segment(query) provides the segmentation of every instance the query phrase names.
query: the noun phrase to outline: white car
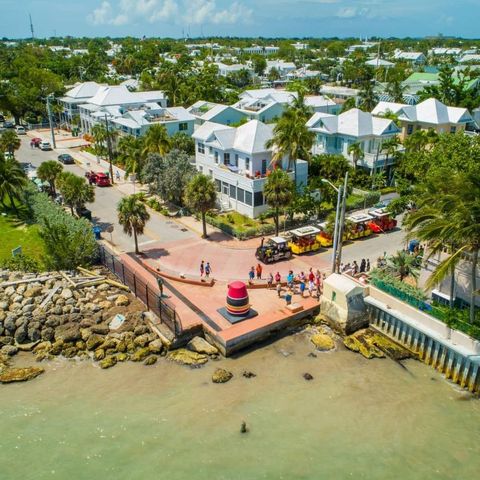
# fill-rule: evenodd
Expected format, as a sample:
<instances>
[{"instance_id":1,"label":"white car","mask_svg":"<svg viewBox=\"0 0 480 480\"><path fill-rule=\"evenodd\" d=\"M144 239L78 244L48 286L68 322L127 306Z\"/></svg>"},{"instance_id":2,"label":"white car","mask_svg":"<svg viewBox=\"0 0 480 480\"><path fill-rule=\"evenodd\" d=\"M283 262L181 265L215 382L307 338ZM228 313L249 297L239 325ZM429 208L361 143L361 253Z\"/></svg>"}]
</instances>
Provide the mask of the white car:
<instances>
[{"instance_id":1,"label":"white car","mask_svg":"<svg viewBox=\"0 0 480 480\"><path fill-rule=\"evenodd\" d=\"M25 127L18 125L20 126L16 126L16 131L17 135L26 135L26 131Z\"/></svg>"},{"instance_id":2,"label":"white car","mask_svg":"<svg viewBox=\"0 0 480 480\"><path fill-rule=\"evenodd\" d=\"M52 148L50 142L43 140L45 141L40 142L39 147L42 151L48 151L52 150Z\"/></svg>"}]
</instances>

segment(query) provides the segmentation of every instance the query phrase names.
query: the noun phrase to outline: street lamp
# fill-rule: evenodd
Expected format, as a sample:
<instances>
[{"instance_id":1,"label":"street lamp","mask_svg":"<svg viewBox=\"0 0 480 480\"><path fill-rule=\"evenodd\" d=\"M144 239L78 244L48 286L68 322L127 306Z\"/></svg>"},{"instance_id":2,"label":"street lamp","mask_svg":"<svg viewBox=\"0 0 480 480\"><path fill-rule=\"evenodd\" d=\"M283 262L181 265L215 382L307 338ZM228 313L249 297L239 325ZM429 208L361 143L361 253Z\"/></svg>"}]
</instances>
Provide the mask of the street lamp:
<instances>
[{"instance_id":1,"label":"street lamp","mask_svg":"<svg viewBox=\"0 0 480 480\"><path fill-rule=\"evenodd\" d=\"M337 193L337 201L335 221L333 249L332 266L332 273L336 272L340 263L341 252L342 244L343 228L346 204L346 196L348 176L348 171L345 175L344 185L338 188L332 183L328 179L322 178L321 181L331 186Z\"/></svg>"}]
</instances>

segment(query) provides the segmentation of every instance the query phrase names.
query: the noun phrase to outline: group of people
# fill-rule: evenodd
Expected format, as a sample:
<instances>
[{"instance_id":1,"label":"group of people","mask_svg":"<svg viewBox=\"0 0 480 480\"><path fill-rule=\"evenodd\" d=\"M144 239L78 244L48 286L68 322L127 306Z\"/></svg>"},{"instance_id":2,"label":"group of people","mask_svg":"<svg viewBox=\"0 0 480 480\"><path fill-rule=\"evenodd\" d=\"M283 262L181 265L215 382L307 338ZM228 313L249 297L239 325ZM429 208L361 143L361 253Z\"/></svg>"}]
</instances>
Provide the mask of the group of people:
<instances>
[{"instance_id":1,"label":"group of people","mask_svg":"<svg viewBox=\"0 0 480 480\"><path fill-rule=\"evenodd\" d=\"M297 293L301 295L302 299L305 295L305 291L307 290L310 297L316 296L319 300L323 292L323 282L325 278L325 274L323 274L317 269L315 273L311 267L306 275L302 270L299 274L295 274L291 269L286 276L287 291L285 297L288 306L291 302L292 296ZM267 280L268 289L274 288L275 285L278 297L281 298L282 294L282 279L281 274L277 271L274 276L270 271Z\"/></svg>"},{"instance_id":2,"label":"group of people","mask_svg":"<svg viewBox=\"0 0 480 480\"><path fill-rule=\"evenodd\" d=\"M346 273L354 276L360 273L366 273L370 271L371 267L369 259L362 258L360 262L360 266L355 259L351 264L350 262L346 264L341 263L339 269L341 273Z\"/></svg>"},{"instance_id":3,"label":"group of people","mask_svg":"<svg viewBox=\"0 0 480 480\"><path fill-rule=\"evenodd\" d=\"M210 264L208 261L206 262L203 260L202 259L200 266L200 277L203 278L205 274L205 279L209 279L211 272L212 274L212 269Z\"/></svg>"}]
</instances>

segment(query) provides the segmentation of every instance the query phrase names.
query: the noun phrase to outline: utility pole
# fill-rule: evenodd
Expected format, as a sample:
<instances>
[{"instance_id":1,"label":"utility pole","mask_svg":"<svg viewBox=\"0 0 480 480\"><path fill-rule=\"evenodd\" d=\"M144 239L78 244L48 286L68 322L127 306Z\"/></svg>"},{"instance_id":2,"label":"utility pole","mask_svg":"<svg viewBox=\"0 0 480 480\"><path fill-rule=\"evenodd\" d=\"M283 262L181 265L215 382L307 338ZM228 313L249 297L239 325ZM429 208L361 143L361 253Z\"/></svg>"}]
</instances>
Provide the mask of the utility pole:
<instances>
[{"instance_id":1,"label":"utility pole","mask_svg":"<svg viewBox=\"0 0 480 480\"><path fill-rule=\"evenodd\" d=\"M51 95L46 96L47 104L47 110L51 135L53 148L56 149L56 145L54 129L52 115L50 101Z\"/></svg>"},{"instance_id":2,"label":"utility pole","mask_svg":"<svg viewBox=\"0 0 480 480\"><path fill-rule=\"evenodd\" d=\"M341 204L342 198L342 187L337 189L337 201L335 221L334 234L333 250L332 267L332 273L336 273L337 257L338 240L340 227L339 225Z\"/></svg>"},{"instance_id":3,"label":"utility pole","mask_svg":"<svg viewBox=\"0 0 480 480\"><path fill-rule=\"evenodd\" d=\"M107 115L106 113L105 115L106 135L109 164L109 168L112 186L114 183L113 167L112 162L112 155L111 142L109 129Z\"/></svg>"},{"instance_id":4,"label":"utility pole","mask_svg":"<svg viewBox=\"0 0 480 480\"><path fill-rule=\"evenodd\" d=\"M336 272L340 274L339 269L341 261L342 249L343 239L343 235L345 223L346 202L347 196L348 170L345 175L343 190L342 204L340 217L339 228L339 235L337 247L336 264Z\"/></svg>"},{"instance_id":5,"label":"utility pole","mask_svg":"<svg viewBox=\"0 0 480 480\"><path fill-rule=\"evenodd\" d=\"M29 14L29 20L30 26L31 36L32 42L34 39L34 30L31 14Z\"/></svg>"}]
</instances>

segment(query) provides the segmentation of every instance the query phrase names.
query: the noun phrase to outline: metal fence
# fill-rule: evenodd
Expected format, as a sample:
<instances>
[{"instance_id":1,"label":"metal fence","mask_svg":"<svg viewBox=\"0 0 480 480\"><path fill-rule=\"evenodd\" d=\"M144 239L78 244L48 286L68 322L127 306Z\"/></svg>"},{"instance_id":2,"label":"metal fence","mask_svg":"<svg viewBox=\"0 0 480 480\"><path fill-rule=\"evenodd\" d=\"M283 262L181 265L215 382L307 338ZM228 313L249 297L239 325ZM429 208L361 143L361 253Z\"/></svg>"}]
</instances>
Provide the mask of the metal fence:
<instances>
[{"instance_id":1,"label":"metal fence","mask_svg":"<svg viewBox=\"0 0 480 480\"><path fill-rule=\"evenodd\" d=\"M101 246L99 255L100 263L110 270L124 284L129 287L136 297L140 299L147 307L151 311L177 336L181 335L183 331L180 320L174 306L167 300L161 298L159 294L127 267L126 267L122 261L103 246Z\"/></svg>"}]
</instances>

